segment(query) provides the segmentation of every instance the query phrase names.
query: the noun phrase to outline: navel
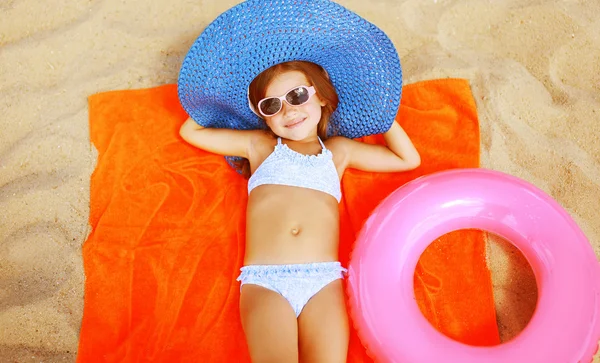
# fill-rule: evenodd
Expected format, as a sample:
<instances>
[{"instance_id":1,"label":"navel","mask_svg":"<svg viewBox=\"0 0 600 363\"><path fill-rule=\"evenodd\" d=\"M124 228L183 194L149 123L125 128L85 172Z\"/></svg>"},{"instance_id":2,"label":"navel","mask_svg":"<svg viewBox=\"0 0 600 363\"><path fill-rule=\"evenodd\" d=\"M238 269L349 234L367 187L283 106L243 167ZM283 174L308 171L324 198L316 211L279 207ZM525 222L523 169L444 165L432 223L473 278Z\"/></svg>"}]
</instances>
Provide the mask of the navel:
<instances>
[{"instance_id":1,"label":"navel","mask_svg":"<svg viewBox=\"0 0 600 363\"><path fill-rule=\"evenodd\" d=\"M291 229L291 231L292 235L296 236L300 233L300 229L298 228L295 228Z\"/></svg>"}]
</instances>

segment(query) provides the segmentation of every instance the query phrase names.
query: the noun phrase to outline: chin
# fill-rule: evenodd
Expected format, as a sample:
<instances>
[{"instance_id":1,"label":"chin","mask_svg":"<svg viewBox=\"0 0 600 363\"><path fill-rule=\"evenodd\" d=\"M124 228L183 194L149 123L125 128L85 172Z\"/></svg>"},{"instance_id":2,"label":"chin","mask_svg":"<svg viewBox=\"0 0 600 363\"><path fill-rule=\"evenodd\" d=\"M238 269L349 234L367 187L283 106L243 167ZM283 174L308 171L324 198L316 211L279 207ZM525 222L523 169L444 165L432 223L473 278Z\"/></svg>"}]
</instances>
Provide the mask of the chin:
<instances>
[{"instance_id":1,"label":"chin","mask_svg":"<svg viewBox=\"0 0 600 363\"><path fill-rule=\"evenodd\" d=\"M282 132L282 137L289 140L296 141L301 141L305 139L310 136L310 133L305 131L300 131L300 130L293 132L289 132L291 131L284 130L284 132Z\"/></svg>"},{"instance_id":2,"label":"chin","mask_svg":"<svg viewBox=\"0 0 600 363\"><path fill-rule=\"evenodd\" d=\"M311 137L316 130L316 125L312 126L313 125L302 125L305 126L300 128L291 130L289 129L281 129L279 135L284 138L289 140L296 141L301 141L309 137Z\"/></svg>"}]
</instances>

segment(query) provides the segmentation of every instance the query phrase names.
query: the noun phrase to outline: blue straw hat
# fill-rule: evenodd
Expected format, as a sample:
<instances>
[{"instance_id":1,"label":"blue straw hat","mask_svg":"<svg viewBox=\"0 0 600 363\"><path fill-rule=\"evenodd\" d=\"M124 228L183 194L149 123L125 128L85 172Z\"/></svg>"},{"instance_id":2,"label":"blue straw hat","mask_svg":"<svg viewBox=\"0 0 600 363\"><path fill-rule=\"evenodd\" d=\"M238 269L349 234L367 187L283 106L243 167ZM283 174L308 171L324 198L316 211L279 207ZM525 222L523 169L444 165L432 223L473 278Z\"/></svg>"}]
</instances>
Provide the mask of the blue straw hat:
<instances>
[{"instance_id":1,"label":"blue straw hat","mask_svg":"<svg viewBox=\"0 0 600 363\"><path fill-rule=\"evenodd\" d=\"M351 11L329 0L248 0L226 11L213 21L195 41L184 60L178 80L178 91L181 104L189 115L199 124L206 127L241 129L265 129L265 123L249 108L247 92L250 83L259 73L276 64L294 60L310 61L324 67L338 93L339 105L330 118L328 134L353 138L386 132L391 126L399 107L402 87L402 75L400 61L394 45L382 30Z\"/></svg>"}]
</instances>

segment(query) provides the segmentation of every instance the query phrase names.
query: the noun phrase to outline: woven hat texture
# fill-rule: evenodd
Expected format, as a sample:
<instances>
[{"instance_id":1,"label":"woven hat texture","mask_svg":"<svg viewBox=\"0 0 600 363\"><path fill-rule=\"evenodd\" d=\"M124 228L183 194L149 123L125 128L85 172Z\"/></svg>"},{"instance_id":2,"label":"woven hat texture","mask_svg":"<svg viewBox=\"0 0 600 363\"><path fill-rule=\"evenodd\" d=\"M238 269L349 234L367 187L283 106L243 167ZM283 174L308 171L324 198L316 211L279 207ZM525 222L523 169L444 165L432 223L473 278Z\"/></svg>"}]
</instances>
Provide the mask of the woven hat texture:
<instances>
[{"instance_id":1,"label":"woven hat texture","mask_svg":"<svg viewBox=\"0 0 600 363\"><path fill-rule=\"evenodd\" d=\"M266 127L264 122L249 108L247 94L248 86L259 73L276 64L293 60L304 60L318 64L327 71L339 97L339 106L331 116L328 131L330 135L340 135L353 138L385 132L390 128L399 107L402 87L402 75L400 62L394 45L382 30L353 12L329 0L248 0L226 11L209 24L193 44L185 58L179 75L178 90L180 101L187 113L199 124L206 127L241 129L258 129Z\"/></svg>"}]
</instances>

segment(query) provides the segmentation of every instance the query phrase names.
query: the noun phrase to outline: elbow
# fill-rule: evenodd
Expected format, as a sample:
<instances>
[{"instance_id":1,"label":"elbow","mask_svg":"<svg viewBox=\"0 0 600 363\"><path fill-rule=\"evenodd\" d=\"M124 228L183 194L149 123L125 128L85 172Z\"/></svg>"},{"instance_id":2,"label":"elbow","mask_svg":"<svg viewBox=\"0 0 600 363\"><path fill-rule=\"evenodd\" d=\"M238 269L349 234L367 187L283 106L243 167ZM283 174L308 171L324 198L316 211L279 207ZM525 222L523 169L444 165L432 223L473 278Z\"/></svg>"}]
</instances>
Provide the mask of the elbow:
<instances>
[{"instance_id":1,"label":"elbow","mask_svg":"<svg viewBox=\"0 0 600 363\"><path fill-rule=\"evenodd\" d=\"M418 153L415 157L408 159L403 160L403 166L402 171L408 171L413 170L417 168L421 165L421 159Z\"/></svg>"},{"instance_id":2,"label":"elbow","mask_svg":"<svg viewBox=\"0 0 600 363\"><path fill-rule=\"evenodd\" d=\"M180 127L179 132L180 137L184 140L187 140L188 130L185 123Z\"/></svg>"},{"instance_id":3,"label":"elbow","mask_svg":"<svg viewBox=\"0 0 600 363\"><path fill-rule=\"evenodd\" d=\"M188 119L187 121L183 123L179 130L179 134L183 140L188 141L191 136L196 130L196 125L194 120Z\"/></svg>"},{"instance_id":4,"label":"elbow","mask_svg":"<svg viewBox=\"0 0 600 363\"><path fill-rule=\"evenodd\" d=\"M421 160L420 155L417 154L415 158L409 163L411 167L411 170L418 168L421 164Z\"/></svg>"},{"instance_id":5,"label":"elbow","mask_svg":"<svg viewBox=\"0 0 600 363\"><path fill-rule=\"evenodd\" d=\"M409 163L411 167L411 170L418 168L421 164L421 157L419 152L415 149L413 154L411 158L410 159Z\"/></svg>"}]
</instances>

